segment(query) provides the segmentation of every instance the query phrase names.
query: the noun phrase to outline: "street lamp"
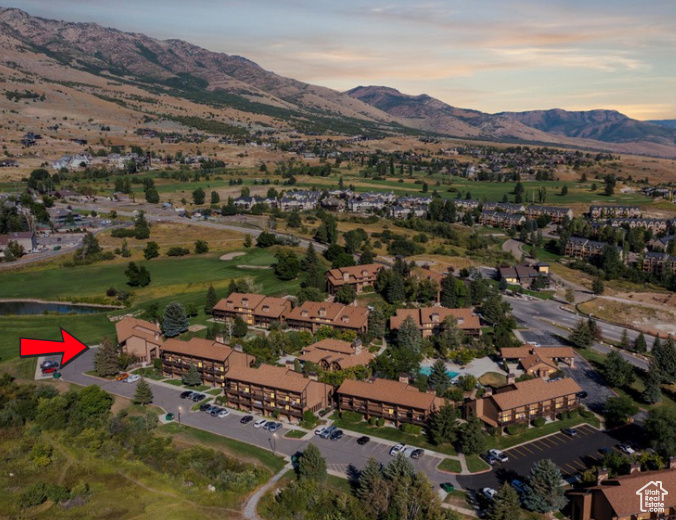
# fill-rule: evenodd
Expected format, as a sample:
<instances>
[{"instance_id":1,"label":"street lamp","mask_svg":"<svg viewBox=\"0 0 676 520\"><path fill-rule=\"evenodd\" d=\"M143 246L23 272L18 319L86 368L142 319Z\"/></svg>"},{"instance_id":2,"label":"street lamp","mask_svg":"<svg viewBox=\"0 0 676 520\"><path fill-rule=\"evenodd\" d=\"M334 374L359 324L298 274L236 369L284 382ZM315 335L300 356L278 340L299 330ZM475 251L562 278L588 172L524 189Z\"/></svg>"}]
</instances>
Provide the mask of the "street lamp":
<instances>
[{"instance_id":1,"label":"street lamp","mask_svg":"<svg viewBox=\"0 0 676 520\"><path fill-rule=\"evenodd\" d=\"M178 408L178 420L179 426L181 423L181 415L182 409L180 405Z\"/></svg>"},{"instance_id":2,"label":"street lamp","mask_svg":"<svg viewBox=\"0 0 676 520\"><path fill-rule=\"evenodd\" d=\"M277 437L276 432L273 432L272 436L269 440L272 446L273 450L273 455L277 456L276 455L276 439Z\"/></svg>"}]
</instances>

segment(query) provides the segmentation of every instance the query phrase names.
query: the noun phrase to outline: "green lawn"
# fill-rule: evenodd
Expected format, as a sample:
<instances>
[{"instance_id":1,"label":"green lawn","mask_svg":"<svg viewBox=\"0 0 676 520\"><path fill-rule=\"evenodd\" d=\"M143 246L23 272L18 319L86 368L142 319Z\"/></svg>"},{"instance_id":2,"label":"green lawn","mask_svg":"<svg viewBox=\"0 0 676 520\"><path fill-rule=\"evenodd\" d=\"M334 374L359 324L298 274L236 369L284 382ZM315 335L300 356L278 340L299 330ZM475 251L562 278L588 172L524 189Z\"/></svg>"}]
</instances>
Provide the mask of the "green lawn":
<instances>
[{"instance_id":1,"label":"green lawn","mask_svg":"<svg viewBox=\"0 0 676 520\"><path fill-rule=\"evenodd\" d=\"M275 473L279 472L287 463L282 457L274 455L270 451L236 440L214 434L206 431L175 423L169 423L160 427L159 431L164 433L179 440L183 440L190 441L226 451L239 458L252 459L258 462Z\"/></svg>"},{"instance_id":2,"label":"green lawn","mask_svg":"<svg viewBox=\"0 0 676 520\"><path fill-rule=\"evenodd\" d=\"M455 459L450 459L446 458L436 467L440 470L445 471L452 473L460 473L462 470L460 461Z\"/></svg>"},{"instance_id":3,"label":"green lawn","mask_svg":"<svg viewBox=\"0 0 676 520\"><path fill-rule=\"evenodd\" d=\"M366 435L386 439L394 442L408 444L418 447L435 451L449 455L456 455L455 448L451 445L443 445L439 446L431 444L423 435L417 435L405 433L398 429L390 426L377 427L375 426L370 426L367 422L363 421L357 423L343 420L336 413L331 417L334 421L334 424L339 428L357 432Z\"/></svg>"},{"instance_id":4,"label":"green lawn","mask_svg":"<svg viewBox=\"0 0 676 520\"><path fill-rule=\"evenodd\" d=\"M486 470L491 467L477 455L471 455L466 457L466 461L468 469L471 473L475 473L480 472Z\"/></svg>"},{"instance_id":5,"label":"green lawn","mask_svg":"<svg viewBox=\"0 0 676 520\"><path fill-rule=\"evenodd\" d=\"M299 439L305 436L307 432L299 430L288 430L284 435L285 438Z\"/></svg>"},{"instance_id":6,"label":"green lawn","mask_svg":"<svg viewBox=\"0 0 676 520\"><path fill-rule=\"evenodd\" d=\"M295 294L299 287L299 280L281 281L276 278L272 270L239 269L236 265L268 265L274 261L273 250L252 248L246 255L230 261L221 261L218 253L177 258L159 258L143 263L151 273L152 283L143 289L130 289L126 284L125 270L127 262L115 261L70 268L64 268L56 265L12 271L0 271L0 283L2 298L30 298L67 301L74 300L96 302L106 301L105 291L110 287L129 290L133 293L132 306L124 311L113 311L87 315L62 315L0 316L0 359L5 361L18 356L21 337L60 340L60 327L87 344L98 344L103 336L115 337L115 324L109 321L108 316L135 311L155 302L162 308L174 300L184 304L195 303L201 310L209 284L213 284L219 294L223 294L232 278L252 277L261 287L264 294L275 295ZM206 324L208 317L201 312L190 320L190 324Z\"/></svg>"}]
</instances>

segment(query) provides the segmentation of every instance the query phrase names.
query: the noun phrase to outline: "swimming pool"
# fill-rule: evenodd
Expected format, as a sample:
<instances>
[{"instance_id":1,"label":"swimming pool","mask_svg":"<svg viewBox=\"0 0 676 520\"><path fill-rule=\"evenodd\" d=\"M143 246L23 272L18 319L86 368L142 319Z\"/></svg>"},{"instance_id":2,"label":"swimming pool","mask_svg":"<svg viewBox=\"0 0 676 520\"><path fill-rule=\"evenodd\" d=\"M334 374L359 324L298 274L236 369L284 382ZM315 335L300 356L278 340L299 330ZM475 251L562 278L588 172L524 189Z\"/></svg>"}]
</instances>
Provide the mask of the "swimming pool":
<instances>
[{"instance_id":1,"label":"swimming pool","mask_svg":"<svg viewBox=\"0 0 676 520\"><path fill-rule=\"evenodd\" d=\"M432 368L431 366L424 366L420 368L420 373L424 375L428 376L431 374ZM449 370L447 370L447 375L452 379L453 379L461 374L460 373Z\"/></svg>"}]
</instances>

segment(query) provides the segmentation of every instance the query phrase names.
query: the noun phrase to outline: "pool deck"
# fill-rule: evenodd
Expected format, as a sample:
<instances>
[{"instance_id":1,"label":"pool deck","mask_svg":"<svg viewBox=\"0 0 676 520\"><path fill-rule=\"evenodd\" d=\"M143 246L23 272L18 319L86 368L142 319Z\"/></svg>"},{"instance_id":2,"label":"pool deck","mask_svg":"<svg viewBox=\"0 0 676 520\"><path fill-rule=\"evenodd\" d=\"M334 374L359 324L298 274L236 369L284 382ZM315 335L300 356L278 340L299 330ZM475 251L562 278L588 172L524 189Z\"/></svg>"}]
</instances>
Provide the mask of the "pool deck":
<instances>
[{"instance_id":1,"label":"pool deck","mask_svg":"<svg viewBox=\"0 0 676 520\"><path fill-rule=\"evenodd\" d=\"M449 362L446 363L447 370L460 375L470 374L478 378L488 372L495 372L503 374L507 373L495 362L487 357L476 359L464 366ZM421 368L430 368L436 360L430 359L425 359L421 364Z\"/></svg>"}]
</instances>

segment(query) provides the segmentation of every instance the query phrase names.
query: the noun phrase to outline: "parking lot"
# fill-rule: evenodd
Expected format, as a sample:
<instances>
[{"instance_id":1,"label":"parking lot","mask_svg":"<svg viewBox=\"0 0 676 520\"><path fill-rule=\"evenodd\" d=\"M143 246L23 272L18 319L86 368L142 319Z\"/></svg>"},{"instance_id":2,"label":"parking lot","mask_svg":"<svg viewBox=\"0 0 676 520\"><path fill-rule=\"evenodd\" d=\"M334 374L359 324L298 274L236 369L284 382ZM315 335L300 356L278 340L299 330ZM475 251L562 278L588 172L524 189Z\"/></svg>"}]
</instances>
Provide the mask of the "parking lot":
<instances>
[{"instance_id":1,"label":"parking lot","mask_svg":"<svg viewBox=\"0 0 676 520\"><path fill-rule=\"evenodd\" d=\"M603 458L601 449L612 449L617 450L617 445L628 440L638 438L635 431L635 427L629 426L617 429L610 432L602 432L588 425L576 426L577 435L572 437L561 432L518 446L502 451L510 458L507 462L495 465L492 471L478 475L457 477L463 487L471 489L479 489L486 487L498 488L502 482L516 479L523 480L527 477L533 464L538 461L546 458L552 460L560 469L565 479L569 479L575 475L591 467Z\"/></svg>"}]
</instances>

